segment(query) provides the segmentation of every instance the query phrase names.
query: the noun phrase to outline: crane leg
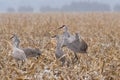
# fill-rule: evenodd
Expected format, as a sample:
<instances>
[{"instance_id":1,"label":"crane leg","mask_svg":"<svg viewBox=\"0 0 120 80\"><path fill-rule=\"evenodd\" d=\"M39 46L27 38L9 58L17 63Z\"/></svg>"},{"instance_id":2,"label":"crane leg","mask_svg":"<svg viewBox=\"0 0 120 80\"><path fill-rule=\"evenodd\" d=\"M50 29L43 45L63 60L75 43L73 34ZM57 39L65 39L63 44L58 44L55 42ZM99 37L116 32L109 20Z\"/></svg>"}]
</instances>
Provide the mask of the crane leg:
<instances>
[{"instance_id":1,"label":"crane leg","mask_svg":"<svg viewBox=\"0 0 120 80\"><path fill-rule=\"evenodd\" d=\"M76 53L74 53L75 57L74 55L74 61L76 59L77 62L78 58L78 57Z\"/></svg>"},{"instance_id":2,"label":"crane leg","mask_svg":"<svg viewBox=\"0 0 120 80\"><path fill-rule=\"evenodd\" d=\"M62 59L61 57L62 66L64 66L65 62L65 57L63 57Z\"/></svg>"}]
</instances>

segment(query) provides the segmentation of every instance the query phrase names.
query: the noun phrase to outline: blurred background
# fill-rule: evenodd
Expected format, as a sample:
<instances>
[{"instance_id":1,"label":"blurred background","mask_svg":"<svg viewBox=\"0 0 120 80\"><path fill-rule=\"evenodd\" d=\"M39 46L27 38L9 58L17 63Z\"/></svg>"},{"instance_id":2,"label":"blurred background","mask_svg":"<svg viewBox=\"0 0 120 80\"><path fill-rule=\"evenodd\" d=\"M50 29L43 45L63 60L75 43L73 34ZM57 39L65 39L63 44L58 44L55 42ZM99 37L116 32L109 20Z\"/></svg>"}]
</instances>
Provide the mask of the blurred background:
<instances>
[{"instance_id":1,"label":"blurred background","mask_svg":"<svg viewBox=\"0 0 120 80\"><path fill-rule=\"evenodd\" d=\"M34 13L39 12L119 12L120 10L120 0L0 0L0 12L4 13L7 12L36 12Z\"/></svg>"}]
</instances>

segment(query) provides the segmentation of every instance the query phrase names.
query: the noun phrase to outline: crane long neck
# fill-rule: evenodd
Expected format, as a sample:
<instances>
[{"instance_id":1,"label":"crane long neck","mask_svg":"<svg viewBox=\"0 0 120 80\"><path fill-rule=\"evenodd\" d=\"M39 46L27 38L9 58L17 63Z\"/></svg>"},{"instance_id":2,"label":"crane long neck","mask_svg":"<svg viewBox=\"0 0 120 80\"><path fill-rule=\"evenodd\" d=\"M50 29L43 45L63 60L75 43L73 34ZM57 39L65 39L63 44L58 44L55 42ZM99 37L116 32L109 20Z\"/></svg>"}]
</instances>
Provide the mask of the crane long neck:
<instances>
[{"instance_id":1,"label":"crane long neck","mask_svg":"<svg viewBox=\"0 0 120 80\"><path fill-rule=\"evenodd\" d=\"M64 33L63 33L66 38L70 37L71 34L69 33L68 28L69 27L65 27L64 29Z\"/></svg>"},{"instance_id":2,"label":"crane long neck","mask_svg":"<svg viewBox=\"0 0 120 80\"><path fill-rule=\"evenodd\" d=\"M58 40L57 43L56 49L61 49L61 44Z\"/></svg>"},{"instance_id":3,"label":"crane long neck","mask_svg":"<svg viewBox=\"0 0 120 80\"><path fill-rule=\"evenodd\" d=\"M68 28L66 26L64 29L64 32L68 32Z\"/></svg>"},{"instance_id":4,"label":"crane long neck","mask_svg":"<svg viewBox=\"0 0 120 80\"><path fill-rule=\"evenodd\" d=\"M19 48L19 43L18 42L14 42L13 45L14 48Z\"/></svg>"},{"instance_id":5,"label":"crane long neck","mask_svg":"<svg viewBox=\"0 0 120 80\"><path fill-rule=\"evenodd\" d=\"M15 35L13 39L13 47L18 48L19 48L19 44L20 42L19 38Z\"/></svg>"}]
</instances>

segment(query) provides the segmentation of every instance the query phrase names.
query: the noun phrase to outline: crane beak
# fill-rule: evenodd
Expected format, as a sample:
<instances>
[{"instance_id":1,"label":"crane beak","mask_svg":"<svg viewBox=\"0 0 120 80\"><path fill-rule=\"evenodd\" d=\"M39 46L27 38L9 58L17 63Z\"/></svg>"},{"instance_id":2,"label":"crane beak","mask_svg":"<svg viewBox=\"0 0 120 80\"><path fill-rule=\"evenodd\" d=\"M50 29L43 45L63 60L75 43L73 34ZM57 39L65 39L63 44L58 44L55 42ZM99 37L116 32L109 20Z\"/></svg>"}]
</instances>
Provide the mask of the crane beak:
<instances>
[{"instance_id":1,"label":"crane beak","mask_svg":"<svg viewBox=\"0 0 120 80\"><path fill-rule=\"evenodd\" d=\"M14 36L11 36L13 37L10 37L11 40Z\"/></svg>"},{"instance_id":2,"label":"crane beak","mask_svg":"<svg viewBox=\"0 0 120 80\"><path fill-rule=\"evenodd\" d=\"M10 36L10 40L11 39L15 36L14 35L13 33L11 38Z\"/></svg>"},{"instance_id":3,"label":"crane beak","mask_svg":"<svg viewBox=\"0 0 120 80\"><path fill-rule=\"evenodd\" d=\"M57 28L60 29L64 27L62 27Z\"/></svg>"},{"instance_id":4,"label":"crane beak","mask_svg":"<svg viewBox=\"0 0 120 80\"><path fill-rule=\"evenodd\" d=\"M66 25L62 25L62 26L57 29L60 29L62 28Z\"/></svg>"}]
</instances>

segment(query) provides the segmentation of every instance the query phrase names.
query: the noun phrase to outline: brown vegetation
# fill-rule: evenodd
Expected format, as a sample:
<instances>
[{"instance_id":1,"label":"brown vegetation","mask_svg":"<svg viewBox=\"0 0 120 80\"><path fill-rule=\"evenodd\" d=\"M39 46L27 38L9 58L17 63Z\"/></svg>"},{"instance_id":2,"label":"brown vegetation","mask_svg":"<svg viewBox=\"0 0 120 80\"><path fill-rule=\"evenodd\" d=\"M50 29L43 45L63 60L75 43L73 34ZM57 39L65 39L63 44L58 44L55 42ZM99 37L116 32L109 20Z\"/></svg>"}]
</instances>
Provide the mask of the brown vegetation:
<instances>
[{"instance_id":1,"label":"brown vegetation","mask_svg":"<svg viewBox=\"0 0 120 80\"><path fill-rule=\"evenodd\" d=\"M32 80L85 80L119 80L120 78L120 14L118 13L80 13L82 14L74 13L68 13L64 14L56 13L52 13L46 14L48 13L44 14L0 14L0 76L1 80L31 79ZM88 55L84 54L78 54L79 58L78 62L72 63L73 55L74 55L72 51L71 51L66 48L64 48L64 52L66 53L67 60L70 60L69 67L65 66L60 66L61 63L55 57L55 48L56 44L53 39L49 38L53 35L62 33L62 31L55 30L56 28L61 26L61 25L65 24L69 26L70 32L74 33L79 31L81 35L88 44ZM11 33L17 33L20 38L21 42L21 47L26 47L30 46L32 47L36 47L43 51L42 55L37 59L33 58L29 58L21 67L18 67L14 59L11 55L12 50L10 36L11 38Z\"/></svg>"}]
</instances>

